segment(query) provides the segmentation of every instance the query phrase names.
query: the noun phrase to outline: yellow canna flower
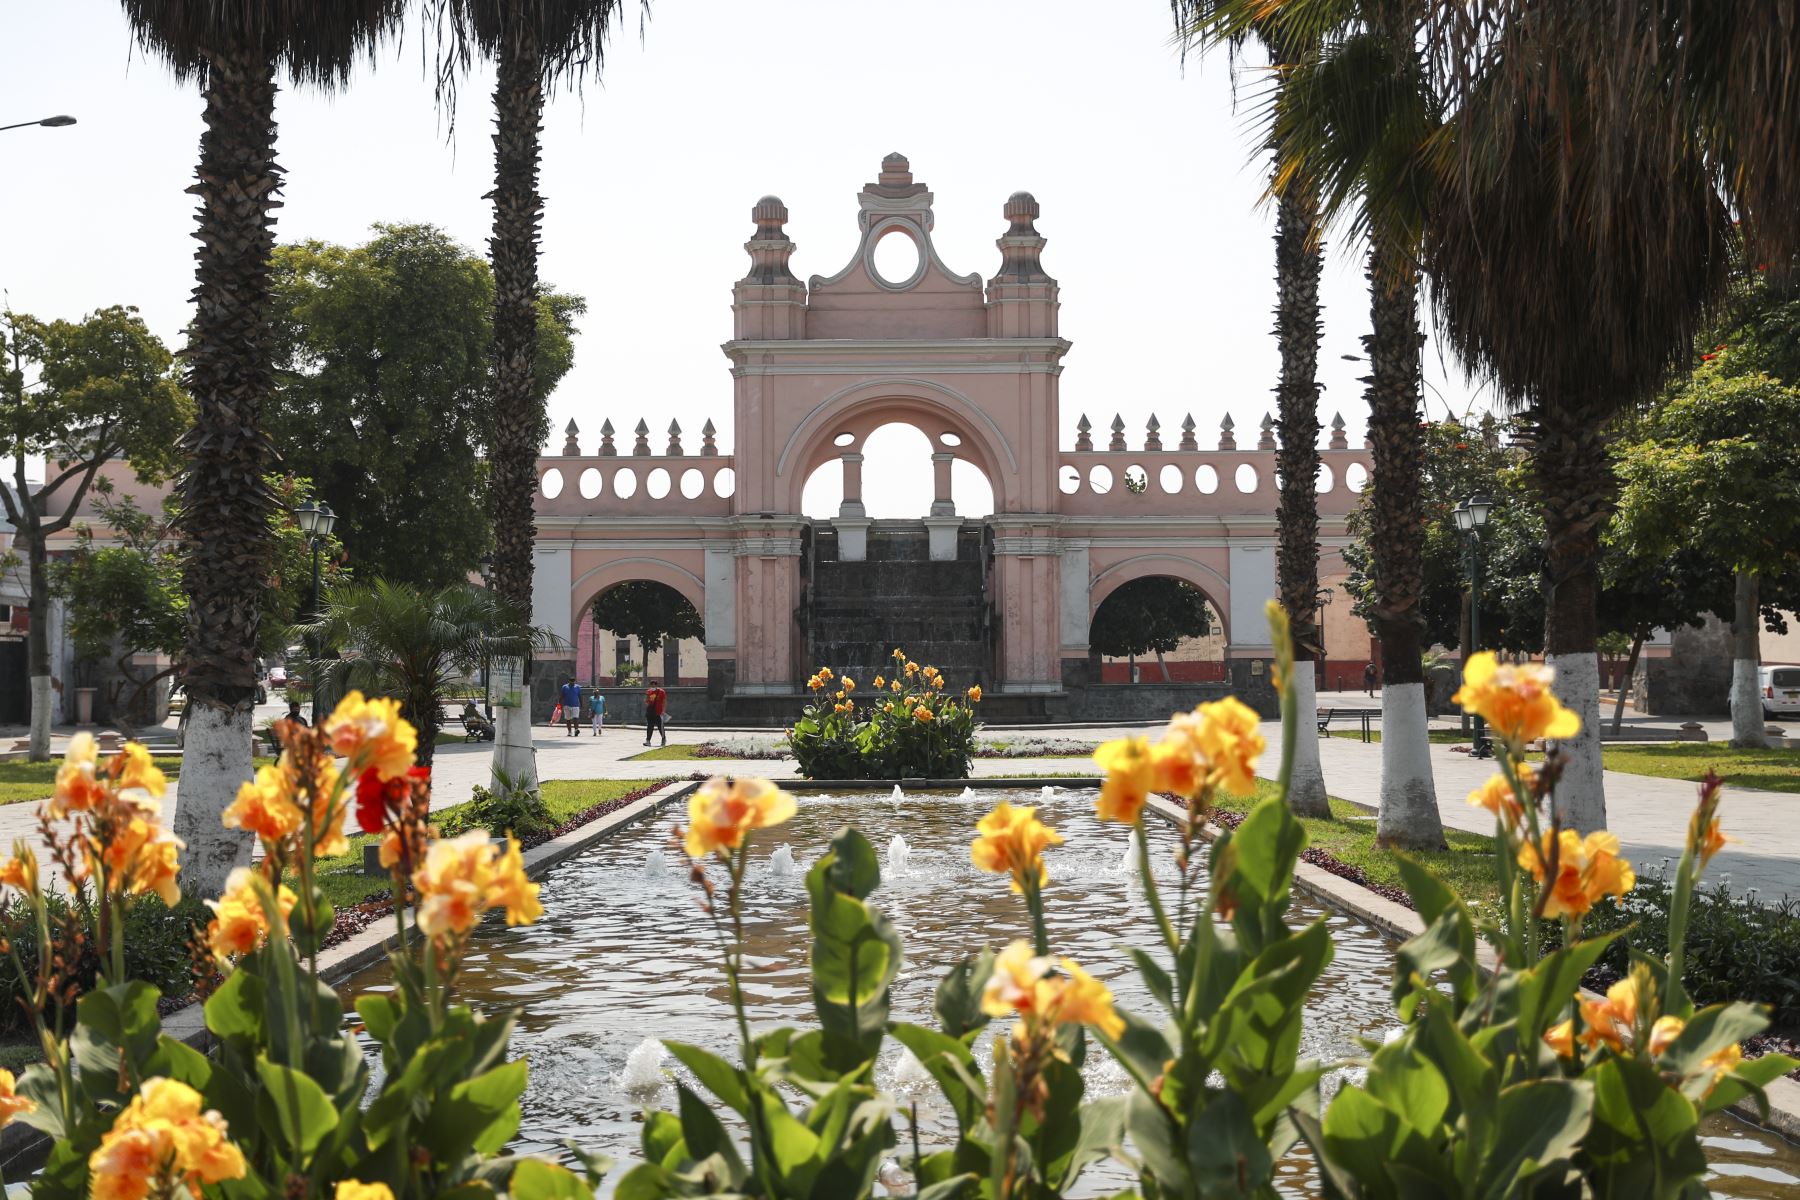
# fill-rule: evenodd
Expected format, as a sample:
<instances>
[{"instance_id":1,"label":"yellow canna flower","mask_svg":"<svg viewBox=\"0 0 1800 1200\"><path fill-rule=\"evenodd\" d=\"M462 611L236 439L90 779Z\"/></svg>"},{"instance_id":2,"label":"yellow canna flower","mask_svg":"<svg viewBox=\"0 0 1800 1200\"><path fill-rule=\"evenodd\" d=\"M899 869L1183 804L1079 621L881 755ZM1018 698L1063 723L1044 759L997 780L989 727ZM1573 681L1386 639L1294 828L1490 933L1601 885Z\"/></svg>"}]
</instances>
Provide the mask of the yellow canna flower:
<instances>
[{"instance_id":1,"label":"yellow canna flower","mask_svg":"<svg viewBox=\"0 0 1800 1200\"><path fill-rule=\"evenodd\" d=\"M337 1182L334 1194L334 1200L394 1200L393 1194L388 1185L381 1183L366 1184L352 1179Z\"/></svg>"},{"instance_id":2,"label":"yellow canna flower","mask_svg":"<svg viewBox=\"0 0 1800 1200\"><path fill-rule=\"evenodd\" d=\"M9 1123L14 1117L32 1112L38 1107L35 1102L28 1098L17 1094L15 1077L12 1071L0 1068L0 1128Z\"/></svg>"},{"instance_id":3,"label":"yellow canna flower","mask_svg":"<svg viewBox=\"0 0 1800 1200\"><path fill-rule=\"evenodd\" d=\"M1573 1019L1567 1019L1545 1031L1544 1040L1560 1058L1573 1058L1575 1053L1575 1040Z\"/></svg>"},{"instance_id":4,"label":"yellow canna flower","mask_svg":"<svg viewBox=\"0 0 1800 1200\"><path fill-rule=\"evenodd\" d=\"M218 958L243 956L260 947L269 935L267 916L254 886L255 877L249 868L237 867L228 878L224 894L217 900L205 901L215 914L206 931L208 944ZM291 914L297 898L284 884L277 890L277 904L284 920Z\"/></svg>"},{"instance_id":5,"label":"yellow canna flower","mask_svg":"<svg viewBox=\"0 0 1800 1200\"><path fill-rule=\"evenodd\" d=\"M38 863L35 854L29 845L21 839L16 841L13 856L0 865L0 886L10 887L27 895L37 892L39 885Z\"/></svg>"},{"instance_id":6,"label":"yellow canna flower","mask_svg":"<svg viewBox=\"0 0 1800 1200\"><path fill-rule=\"evenodd\" d=\"M1035 806L1014 807L1003 801L977 824L979 835L971 845L971 858L976 867L989 872L1011 874L1013 891L1022 891L1027 879L1039 886L1049 878L1041 856L1044 849L1064 842L1059 833L1037 820Z\"/></svg>"},{"instance_id":7,"label":"yellow canna flower","mask_svg":"<svg viewBox=\"0 0 1800 1200\"><path fill-rule=\"evenodd\" d=\"M909 678L917 674L920 669L919 664L912 662L907 662L904 667L904 674Z\"/></svg>"},{"instance_id":8,"label":"yellow canna flower","mask_svg":"<svg viewBox=\"0 0 1800 1200\"><path fill-rule=\"evenodd\" d=\"M900 680L896 679L890 684L890 689L893 693L897 694L902 691L902 685Z\"/></svg>"},{"instance_id":9,"label":"yellow canna flower","mask_svg":"<svg viewBox=\"0 0 1800 1200\"><path fill-rule=\"evenodd\" d=\"M1016 939L996 957L994 971L984 985L981 1002L982 1011L989 1016L1002 1017L1016 1011L1022 1015L1033 1011L1037 986L1050 972L1052 965L1050 958L1035 956L1029 943Z\"/></svg>"},{"instance_id":10,"label":"yellow canna flower","mask_svg":"<svg viewBox=\"0 0 1800 1200\"><path fill-rule=\"evenodd\" d=\"M107 767L119 791L141 791L151 798L159 799L166 793L166 776L155 764L149 752L140 742L129 741Z\"/></svg>"},{"instance_id":11,"label":"yellow canna flower","mask_svg":"<svg viewBox=\"0 0 1800 1200\"><path fill-rule=\"evenodd\" d=\"M79 732L70 739L63 764L58 768L55 778L53 795L47 807L50 817L60 820L70 813L89 811L100 805L110 793L99 777L97 759L97 744L91 733Z\"/></svg>"},{"instance_id":12,"label":"yellow canna flower","mask_svg":"<svg viewBox=\"0 0 1800 1200\"><path fill-rule=\"evenodd\" d=\"M375 770L381 780L386 781L403 775L414 763L418 737L412 725L400 717L400 701L386 698L366 699L361 692L352 690L340 701L324 725L335 753L349 760L346 769L354 776L366 768Z\"/></svg>"},{"instance_id":13,"label":"yellow canna flower","mask_svg":"<svg viewBox=\"0 0 1800 1200\"><path fill-rule=\"evenodd\" d=\"M895 712L895 704L891 701L884 704L883 708L886 713L891 714Z\"/></svg>"},{"instance_id":14,"label":"yellow canna flower","mask_svg":"<svg viewBox=\"0 0 1800 1200\"><path fill-rule=\"evenodd\" d=\"M90 853L96 850L108 873L107 889L114 895L155 894L171 907L180 901L178 852L185 844L148 816L124 815L115 821L104 845L90 845Z\"/></svg>"},{"instance_id":15,"label":"yellow canna flower","mask_svg":"<svg viewBox=\"0 0 1800 1200\"><path fill-rule=\"evenodd\" d=\"M929 722L933 720L933 715L929 708L921 705L913 709L913 715L919 722Z\"/></svg>"},{"instance_id":16,"label":"yellow canna flower","mask_svg":"<svg viewBox=\"0 0 1800 1200\"><path fill-rule=\"evenodd\" d=\"M829 681L833 679L834 675L832 671L829 667L821 667L819 671L819 677L824 681Z\"/></svg>"},{"instance_id":17,"label":"yellow canna flower","mask_svg":"<svg viewBox=\"0 0 1800 1200\"><path fill-rule=\"evenodd\" d=\"M1636 1024L1639 1005L1638 984L1634 977L1627 977L1614 983L1609 989L1604 999L1580 999L1579 1008L1582 1022L1585 1027L1580 1039L1591 1048L1603 1043L1618 1053L1631 1038Z\"/></svg>"},{"instance_id":18,"label":"yellow canna flower","mask_svg":"<svg viewBox=\"0 0 1800 1200\"><path fill-rule=\"evenodd\" d=\"M1619 856L1619 839L1604 830L1583 837L1567 829L1556 832L1556 879L1546 882L1552 848L1552 834L1546 830L1540 845L1523 844L1518 851L1518 863L1549 891L1544 907L1544 916L1553 918L1565 915L1579 916L1586 913L1602 896L1621 897L1636 885L1635 874L1629 862Z\"/></svg>"},{"instance_id":19,"label":"yellow canna flower","mask_svg":"<svg viewBox=\"0 0 1800 1200\"><path fill-rule=\"evenodd\" d=\"M1684 1031L1686 1022L1682 1018L1672 1015L1666 1015L1658 1018L1651 1028L1647 1043L1647 1051L1653 1057L1659 1057Z\"/></svg>"},{"instance_id":20,"label":"yellow canna flower","mask_svg":"<svg viewBox=\"0 0 1800 1200\"><path fill-rule=\"evenodd\" d=\"M996 958L994 971L983 987L981 1006L986 1015L999 1017L1015 1012L1025 1019L1015 1032L1026 1037L1032 1029L1068 1024L1086 1024L1095 1026L1114 1039L1122 1035L1125 1024L1114 1009L1112 992L1068 957L1060 960L1061 975L1051 973L1051 959L1034 955L1029 944L1016 939Z\"/></svg>"},{"instance_id":21,"label":"yellow canna flower","mask_svg":"<svg viewBox=\"0 0 1800 1200\"><path fill-rule=\"evenodd\" d=\"M1098 747L1093 758L1106 776L1094 805L1099 820L1136 824L1155 782L1155 767L1148 737L1132 737L1105 742Z\"/></svg>"},{"instance_id":22,"label":"yellow canna flower","mask_svg":"<svg viewBox=\"0 0 1800 1200\"><path fill-rule=\"evenodd\" d=\"M1202 704L1191 713L1177 714L1170 722L1164 741L1168 746L1160 755L1161 768L1169 777L1167 789L1191 797L1199 793L1204 782L1214 784L1241 796L1254 792L1256 761L1265 747L1257 714L1232 696L1220 701Z\"/></svg>"},{"instance_id":23,"label":"yellow canna flower","mask_svg":"<svg viewBox=\"0 0 1800 1200\"><path fill-rule=\"evenodd\" d=\"M905 661L905 655L903 649L899 648L895 648L892 652L892 657L898 661Z\"/></svg>"},{"instance_id":24,"label":"yellow canna flower","mask_svg":"<svg viewBox=\"0 0 1800 1200\"><path fill-rule=\"evenodd\" d=\"M120 1111L88 1162L94 1200L141 1200L148 1195L172 1195L177 1187L185 1187L190 1195L199 1195L205 1185L244 1177L247 1170L243 1154L226 1139L227 1124L216 1111L202 1112L200 1094L185 1084L164 1077L147 1078L129 1104Z\"/></svg>"},{"instance_id":25,"label":"yellow canna flower","mask_svg":"<svg viewBox=\"0 0 1800 1200\"><path fill-rule=\"evenodd\" d=\"M1485 808L1503 822L1508 831L1516 830L1523 819L1524 810L1512 786L1503 775L1497 774L1488 779L1482 786L1469 794L1468 803L1472 806ZM1521 762L1517 764L1520 782L1529 791L1535 787L1536 773L1529 763Z\"/></svg>"},{"instance_id":26,"label":"yellow canna flower","mask_svg":"<svg viewBox=\"0 0 1800 1200\"><path fill-rule=\"evenodd\" d=\"M853 693L857 685L854 679L846 677L841 680L844 693Z\"/></svg>"},{"instance_id":27,"label":"yellow canna flower","mask_svg":"<svg viewBox=\"0 0 1800 1200\"><path fill-rule=\"evenodd\" d=\"M1566 739L1575 737L1581 729L1578 715L1563 706L1551 690L1554 669L1542 664L1500 665L1494 653L1485 651L1472 655L1465 665L1463 687L1451 698L1467 712L1484 718L1500 738L1515 748L1542 738Z\"/></svg>"},{"instance_id":28,"label":"yellow canna flower","mask_svg":"<svg viewBox=\"0 0 1800 1200\"><path fill-rule=\"evenodd\" d=\"M1053 1023L1092 1025L1113 1040L1122 1036L1125 1027L1113 1004L1113 995L1107 987L1087 973L1071 959L1065 957L1059 961L1065 977L1052 981L1057 986L1045 1013Z\"/></svg>"},{"instance_id":29,"label":"yellow canna flower","mask_svg":"<svg viewBox=\"0 0 1800 1200\"><path fill-rule=\"evenodd\" d=\"M302 815L294 796L293 780L289 771L266 765L258 768L255 779L240 785L236 798L221 816L225 828L242 828L255 834L267 845L273 845L296 832L301 824Z\"/></svg>"},{"instance_id":30,"label":"yellow canna flower","mask_svg":"<svg viewBox=\"0 0 1800 1200\"><path fill-rule=\"evenodd\" d=\"M1726 1076L1733 1073L1742 1062L1742 1051L1740 1043L1732 1043L1702 1060L1701 1066L1712 1070L1713 1078L1708 1093Z\"/></svg>"},{"instance_id":31,"label":"yellow canna flower","mask_svg":"<svg viewBox=\"0 0 1800 1200\"><path fill-rule=\"evenodd\" d=\"M973 685L966 691L967 698L970 703L980 703L983 694L980 685Z\"/></svg>"},{"instance_id":32,"label":"yellow canna flower","mask_svg":"<svg viewBox=\"0 0 1800 1200\"><path fill-rule=\"evenodd\" d=\"M689 826L685 839L685 851L696 860L718 852L737 849L751 830L775 826L791 819L797 807L793 796L766 780L756 779L714 777L691 795L689 806Z\"/></svg>"},{"instance_id":33,"label":"yellow canna flower","mask_svg":"<svg viewBox=\"0 0 1800 1200\"><path fill-rule=\"evenodd\" d=\"M508 836L506 851L497 851L487 831L472 830L456 838L433 841L412 880L419 896L417 920L421 931L439 942L468 933L486 909L504 906L508 925L530 924L543 914L537 899L539 886L525 878L518 841Z\"/></svg>"},{"instance_id":34,"label":"yellow canna flower","mask_svg":"<svg viewBox=\"0 0 1800 1200\"><path fill-rule=\"evenodd\" d=\"M873 687L877 690L881 690L886 686L886 682L883 676L877 675L873 681Z\"/></svg>"}]
</instances>

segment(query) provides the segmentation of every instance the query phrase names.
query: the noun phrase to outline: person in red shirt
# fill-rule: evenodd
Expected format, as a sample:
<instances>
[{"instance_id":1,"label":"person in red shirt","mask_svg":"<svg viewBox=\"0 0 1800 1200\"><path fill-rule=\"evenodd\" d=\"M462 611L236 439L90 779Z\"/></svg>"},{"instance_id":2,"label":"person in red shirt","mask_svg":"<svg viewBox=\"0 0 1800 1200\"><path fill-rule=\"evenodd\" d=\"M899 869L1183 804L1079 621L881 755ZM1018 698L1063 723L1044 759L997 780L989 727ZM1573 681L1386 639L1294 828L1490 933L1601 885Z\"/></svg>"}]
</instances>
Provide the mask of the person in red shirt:
<instances>
[{"instance_id":1,"label":"person in red shirt","mask_svg":"<svg viewBox=\"0 0 1800 1200\"><path fill-rule=\"evenodd\" d=\"M666 692L660 685L653 683L647 688L645 695L645 715L646 731L644 745L649 746L652 732L660 733L662 745L667 746L667 737L664 716L667 697Z\"/></svg>"}]
</instances>

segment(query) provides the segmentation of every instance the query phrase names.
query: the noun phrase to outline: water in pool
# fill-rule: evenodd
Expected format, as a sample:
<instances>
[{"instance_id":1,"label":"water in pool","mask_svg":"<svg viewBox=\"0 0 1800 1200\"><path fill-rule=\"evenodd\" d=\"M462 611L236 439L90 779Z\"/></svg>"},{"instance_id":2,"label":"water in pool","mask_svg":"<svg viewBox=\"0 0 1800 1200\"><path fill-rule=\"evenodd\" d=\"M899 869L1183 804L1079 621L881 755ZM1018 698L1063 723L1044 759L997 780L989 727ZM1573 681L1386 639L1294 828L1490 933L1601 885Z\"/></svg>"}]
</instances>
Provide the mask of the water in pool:
<instances>
[{"instance_id":1,"label":"water in pool","mask_svg":"<svg viewBox=\"0 0 1800 1200\"><path fill-rule=\"evenodd\" d=\"M543 883L544 919L525 929L485 924L472 945L460 990L480 1008L520 1007L514 1048L531 1066L518 1149L553 1154L569 1139L627 1162L635 1156L642 1107L674 1107L665 1072L679 1070L656 1043L661 1037L695 1043L735 1060L735 1040L713 932L686 877L687 860L668 840L681 811L672 807L554 869ZM1022 907L1003 879L974 869L967 853L976 820L1000 799L1036 804L1067 841L1046 854L1051 876L1045 899L1053 950L1074 958L1113 989L1119 1006L1147 1015L1155 1008L1120 947L1155 941L1123 829L1092 817L1092 791L965 793L801 797L794 820L756 836L746 892L747 992L753 1026L811 1026L804 874L844 823L853 823L880 853L884 878L873 898L904 938L906 959L893 988L894 1017L931 1025L931 999L942 972L970 952L1029 935ZM1329 1061L1358 1054L1357 1036L1381 1036L1394 1025L1387 999L1393 944L1375 930L1297 897L1291 915L1297 923L1325 915L1337 950L1309 1003L1302 1055ZM1751 1199L1800 1195L1800 1150L1744 1122L1714 1117L1707 1144L1716 1194ZM890 1042L877 1081L920 1108L923 1126L954 1129L927 1074ZM1101 1052L1088 1063L1090 1095L1125 1090L1128 1080ZM1301 1152L1282 1165L1284 1193L1312 1195L1310 1164ZM1093 1168L1082 1179L1098 1195L1131 1186L1128 1172ZM1173 831L1156 821L1149 828L1152 857L1172 874ZM352 993L390 987L384 963L351 980Z\"/></svg>"}]
</instances>

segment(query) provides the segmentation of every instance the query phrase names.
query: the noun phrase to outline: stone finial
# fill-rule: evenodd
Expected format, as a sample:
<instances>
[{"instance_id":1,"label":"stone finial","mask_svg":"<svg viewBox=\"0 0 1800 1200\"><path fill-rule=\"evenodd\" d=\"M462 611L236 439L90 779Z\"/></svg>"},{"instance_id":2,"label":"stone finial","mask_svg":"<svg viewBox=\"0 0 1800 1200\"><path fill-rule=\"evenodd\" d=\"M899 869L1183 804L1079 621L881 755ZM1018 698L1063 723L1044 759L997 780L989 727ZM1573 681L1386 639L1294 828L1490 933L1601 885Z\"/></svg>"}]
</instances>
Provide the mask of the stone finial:
<instances>
[{"instance_id":1,"label":"stone finial","mask_svg":"<svg viewBox=\"0 0 1800 1200\"><path fill-rule=\"evenodd\" d=\"M1226 413L1220 425L1221 432L1218 443L1218 449L1224 451L1235 450L1237 447L1233 433L1234 423L1230 414Z\"/></svg>"},{"instance_id":2,"label":"stone finial","mask_svg":"<svg viewBox=\"0 0 1800 1200\"><path fill-rule=\"evenodd\" d=\"M1182 434L1178 448L1183 451L1194 451L1198 449L1195 431L1197 427L1193 417L1191 413L1185 416L1181 426Z\"/></svg>"},{"instance_id":3,"label":"stone finial","mask_svg":"<svg viewBox=\"0 0 1800 1200\"><path fill-rule=\"evenodd\" d=\"M680 437L681 430L677 421L672 420L669 427L669 440L666 455L672 457L679 457L685 454L681 444Z\"/></svg>"},{"instance_id":4,"label":"stone finial","mask_svg":"<svg viewBox=\"0 0 1800 1200\"><path fill-rule=\"evenodd\" d=\"M1160 437L1160 423L1153 412L1148 419L1146 427L1146 437L1144 447L1145 451L1159 451L1163 449Z\"/></svg>"},{"instance_id":5,"label":"stone finial","mask_svg":"<svg viewBox=\"0 0 1800 1200\"><path fill-rule=\"evenodd\" d=\"M1277 446L1274 428L1275 423L1271 415L1266 412L1261 423L1261 430L1257 448L1260 451L1270 451L1275 450Z\"/></svg>"},{"instance_id":6,"label":"stone finial","mask_svg":"<svg viewBox=\"0 0 1800 1200\"><path fill-rule=\"evenodd\" d=\"M755 231L745 247L752 259L752 266L745 281L765 284L797 282L789 267L789 260L796 246L786 236L784 228L789 212L779 197L767 194L753 206L752 215Z\"/></svg>"},{"instance_id":7,"label":"stone finial","mask_svg":"<svg viewBox=\"0 0 1800 1200\"><path fill-rule=\"evenodd\" d=\"M563 456L579 456L580 452L578 440L579 429L576 423L572 418L565 429L565 443L561 452Z\"/></svg>"},{"instance_id":8,"label":"stone finial","mask_svg":"<svg viewBox=\"0 0 1800 1200\"><path fill-rule=\"evenodd\" d=\"M709 418L703 426L702 431L703 440L702 449L702 455L717 455L716 430L713 421Z\"/></svg>"},{"instance_id":9,"label":"stone finial","mask_svg":"<svg viewBox=\"0 0 1800 1200\"><path fill-rule=\"evenodd\" d=\"M615 456L617 452L614 442L614 428L610 420L606 418L601 428L602 442L598 452L599 456Z\"/></svg>"},{"instance_id":10,"label":"stone finial","mask_svg":"<svg viewBox=\"0 0 1800 1200\"><path fill-rule=\"evenodd\" d=\"M1125 426L1121 416L1116 413L1111 425L1111 436L1108 447L1109 451L1124 451L1128 449L1124 435Z\"/></svg>"},{"instance_id":11,"label":"stone finial","mask_svg":"<svg viewBox=\"0 0 1800 1200\"><path fill-rule=\"evenodd\" d=\"M1345 423L1340 413L1334 413L1331 423L1331 433L1328 448L1332 450L1343 450L1348 448Z\"/></svg>"},{"instance_id":12,"label":"stone finial","mask_svg":"<svg viewBox=\"0 0 1800 1200\"><path fill-rule=\"evenodd\" d=\"M1014 193L1007 199L1003 209L1003 214L1009 221L1008 236L1037 236L1038 232L1034 224L1036 217L1040 215L1040 206L1031 192L1021 190Z\"/></svg>"},{"instance_id":13,"label":"stone finial","mask_svg":"<svg viewBox=\"0 0 1800 1200\"><path fill-rule=\"evenodd\" d=\"M911 185L913 181L909 162L904 155L896 151L884 156L878 180L881 185L893 187Z\"/></svg>"},{"instance_id":14,"label":"stone finial","mask_svg":"<svg viewBox=\"0 0 1800 1200\"><path fill-rule=\"evenodd\" d=\"M1009 223L1008 231L997 242L1003 260L998 279L1019 282L1050 282L1043 270L1040 255L1046 241L1036 230L1034 222L1040 211L1039 204L1030 192L1020 191L1012 194L1005 203L1003 213Z\"/></svg>"},{"instance_id":15,"label":"stone finial","mask_svg":"<svg viewBox=\"0 0 1800 1200\"><path fill-rule=\"evenodd\" d=\"M648 440L649 428L646 421L641 417L635 428L636 440L632 452L633 456L646 456L652 453Z\"/></svg>"},{"instance_id":16,"label":"stone finial","mask_svg":"<svg viewBox=\"0 0 1800 1200\"><path fill-rule=\"evenodd\" d=\"M1075 446L1076 451L1092 451L1093 447L1091 435L1091 424L1085 413L1080 416L1077 425L1077 436Z\"/></svg>"}]
</instances>

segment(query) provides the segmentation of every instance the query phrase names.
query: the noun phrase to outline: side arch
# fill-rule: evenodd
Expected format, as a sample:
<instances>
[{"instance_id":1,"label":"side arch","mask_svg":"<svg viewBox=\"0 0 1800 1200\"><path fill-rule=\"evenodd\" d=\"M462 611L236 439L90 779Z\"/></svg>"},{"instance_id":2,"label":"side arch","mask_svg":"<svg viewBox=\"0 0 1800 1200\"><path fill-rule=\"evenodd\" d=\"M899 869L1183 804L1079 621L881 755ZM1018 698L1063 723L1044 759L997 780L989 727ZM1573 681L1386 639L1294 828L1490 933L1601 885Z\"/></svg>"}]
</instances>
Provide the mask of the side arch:
<instances>
[{"instance_id":1,"label":"side arch","mask_svg":"<svg viewBox=\"0 0 1800 1200\"><path fill-rule=\"evenodd\" d=\"M572 626L567 635L573 642L578 635L583 615L600 595L617 584L639 580L658 582L673 588L704 614L706 610L704 580L687 569L663 559L647 556L632 556L611 560L584 573L573 582L571 592L577 602L572 606Z\"/></svg>"},{"instance_id":2,"label":"side arch","mask_svg":"<svg viewBox=\"0 0 1800 1200\"><path fill-rule=\"evenodd\" d=\"M1087 621L1090 626L1103 601L1121 586L1137 579L1153 576L1168 576L1180 579L1198 588L1212 605L1227 644L1231 642L1229 622L1230 582L1215 569L1200 561L1179 554L1154 552L1134 556L1110 565L1089 580Z\"/></svg>"}]
</instances>

